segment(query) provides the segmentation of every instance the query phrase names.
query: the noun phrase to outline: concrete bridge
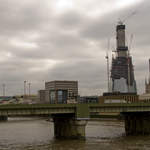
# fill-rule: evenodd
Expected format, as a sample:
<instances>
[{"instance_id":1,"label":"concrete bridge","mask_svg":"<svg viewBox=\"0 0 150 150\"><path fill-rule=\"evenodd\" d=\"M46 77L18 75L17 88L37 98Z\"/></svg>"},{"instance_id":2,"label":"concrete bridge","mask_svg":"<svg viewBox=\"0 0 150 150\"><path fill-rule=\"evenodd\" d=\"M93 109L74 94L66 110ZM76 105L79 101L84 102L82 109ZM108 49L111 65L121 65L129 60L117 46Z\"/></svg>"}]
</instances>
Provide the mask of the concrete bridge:
<instances>
[{"instance_id":1,"label":"concrete bridge","mask_svg":"<svg viewBox=\"0 0 150 150\"><path fill-rule=\"evenodd\" d=\"M30 105L24 104L0 105L0 115L1 120L7 119L7 117L16 116L50 116L53 118L54 124L54 133L56 138L85 138L85 127L92 113L108 113L106 112L113 113L120 113L124 116L125 120L125 130L127 135L150 134L150 103L137 103L125 104L122 103L118 104L34 104Z\"/></svg>"}]
</instances>

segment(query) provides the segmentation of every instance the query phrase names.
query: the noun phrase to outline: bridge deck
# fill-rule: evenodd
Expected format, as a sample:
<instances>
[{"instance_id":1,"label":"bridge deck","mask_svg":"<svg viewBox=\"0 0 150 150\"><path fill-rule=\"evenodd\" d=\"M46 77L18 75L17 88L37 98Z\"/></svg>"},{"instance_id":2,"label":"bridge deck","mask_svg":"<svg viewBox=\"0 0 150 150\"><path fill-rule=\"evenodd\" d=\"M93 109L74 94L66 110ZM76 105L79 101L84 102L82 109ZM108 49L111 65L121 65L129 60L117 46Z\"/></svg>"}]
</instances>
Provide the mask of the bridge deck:
<instances>
[{"instance_id":1,"label":"bridge deck","mask_svg":"<svg viewBox=\"0 0 150 150\"><path fill-rule=\"evenodd\" d=\"M125 112L123 113L130 112L150 112L150 103L133 103L127 104L121 103L119 104L18 104L4 105L0 105L0 116L27 116L42 115L61 114L75 114L77 118L89 118L91 112L92 113L100 113L105 112L113 113L115 112L120 113Z\"/></svg>"}]
</instances>

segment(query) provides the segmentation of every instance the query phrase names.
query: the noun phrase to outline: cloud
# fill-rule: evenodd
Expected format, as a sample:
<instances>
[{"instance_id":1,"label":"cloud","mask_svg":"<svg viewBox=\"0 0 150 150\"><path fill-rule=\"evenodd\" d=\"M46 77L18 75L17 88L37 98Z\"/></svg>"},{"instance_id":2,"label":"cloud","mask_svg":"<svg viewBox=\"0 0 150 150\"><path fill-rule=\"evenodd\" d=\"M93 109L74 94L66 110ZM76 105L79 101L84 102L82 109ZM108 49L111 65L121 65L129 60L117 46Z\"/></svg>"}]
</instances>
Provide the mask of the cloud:
<instances>
[{"instance_id":1,"label":"cloud","mask_svg":"<svg viewBox=\"0 0 150 150\"><path fill-rule=\"evenodd\" d=\"M98 69L100 65L98 64L102 61L100 61L92 59L89 60L67 61L63 63L57 65L52 69L48 72L47 76L47 80L78 80L79 82L79 87L81 91L78 92L81 94L87 95L86 94L90 95L91 93L96 94L97 91L99 91L98 93L105 91L106 85L106 69L103 67L99 69ZM101 78L105 79L104 81L100 80ZM84 88L84 93L83 91ZM94 91L95 89L95 93Z\"/></svg>"},{"instance_id":2,"label":"cloud","mask_svg":"<svg viewBox=\"0 0 150 150\"><path fill-rule=\"evenodd\" d=\"M124 18L134 11L138 12L134 15L126 20L127 34L127 38L129 42L131 32L134 36L133 41L131 45L132 49L131 53L133 57L133 61L135 66L135 74L138 84L139 92L143 91L142 75L141 72L147 72L146 62L148 61L149 47L149 42L150 36L148 32L150 24L148 20L149 16L149 7L150 3L148 0L135 2L126 2L126 5L119 6L121 0L100 1L98 0L82 0L84 1L76 0L69 0L69 4L67 0L47 0L43 1L39 0L21 0L23 1L15 0L12 1L8 0L0 0L0 22L1 20L0 29L0 66L1 70L0 79L0 84L5 83L7 88L6 94L11 95L23 92L23 81L27 80L32 83L31 90L32 88L32 93L36 93L39 89L44 88L44 81L60 79L64 80L78 80L80 92L83 95L101 94L107 90L106 67L105 53L107 49L107 40L111 39L110 48L115 47L115 26L117 23L118 18ZM146 51L147 56L144 55Z\"/></svg>"}]
</instances>

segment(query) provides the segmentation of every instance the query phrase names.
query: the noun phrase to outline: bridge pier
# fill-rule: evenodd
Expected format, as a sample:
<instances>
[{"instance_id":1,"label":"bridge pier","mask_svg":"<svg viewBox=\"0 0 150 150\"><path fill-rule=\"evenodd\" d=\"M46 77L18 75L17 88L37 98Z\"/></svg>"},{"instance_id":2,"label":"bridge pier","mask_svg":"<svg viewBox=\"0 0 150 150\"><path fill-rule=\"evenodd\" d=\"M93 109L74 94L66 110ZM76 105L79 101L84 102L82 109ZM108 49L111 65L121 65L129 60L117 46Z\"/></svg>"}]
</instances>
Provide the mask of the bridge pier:
<instances>
[{"instance_id":1,"label":"bridge pier","mask_svg":"<svg viewBox=\"0 0 150 150\"><path fill-rule=\"evenodd\" d=\"M6 116L0 116L0 122L5 121L9 120L8 119L8 117Z\"/></svg>"},{"instance_id":2,"label":"bridge pier","mask_svg":"<svg viewBox=\"0 0 150 150\"><path fill-rule=\"evenodd\" d=\"M148 112L133 112L129 113L125 113L124 115L125 117L125 127L126 135L145 135L150 134L150 113Z\"/></svg>"},{"instance_id":3,"label":"bridge pier","mask_svg":"<svg viewBox=\"0 0 150 150\"><path fill-rule=\"evenodd\" d=\"M87 123L87 121L85 120L76 120L75 117L66 116L64 115L65 116L59 115L60 116L56 115L58 116L53 116L54 126L54 134L55 138L62 139L85 139L85 127Z\"/></svg>"}]
</instances>

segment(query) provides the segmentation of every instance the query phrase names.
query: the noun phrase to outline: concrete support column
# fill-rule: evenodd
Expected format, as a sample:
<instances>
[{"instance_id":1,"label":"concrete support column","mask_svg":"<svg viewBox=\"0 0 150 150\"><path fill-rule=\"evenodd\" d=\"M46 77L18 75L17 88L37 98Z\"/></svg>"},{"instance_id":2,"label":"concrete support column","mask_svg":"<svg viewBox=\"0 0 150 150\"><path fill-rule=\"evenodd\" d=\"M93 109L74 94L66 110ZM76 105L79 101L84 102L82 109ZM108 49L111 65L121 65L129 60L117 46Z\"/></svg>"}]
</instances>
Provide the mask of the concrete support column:
<instances>
[{"instance_id":1,"label":"concrete support column","mask_svg":"<svg viewBox=\"0 0 150 150\"><path fill-rule=\"evenodd\" d=\"M0 116L0 122L3 121L7 121L8 119L8 117L6 116Z\"/></svg>"},{"instance_id":2,"label":"concrete support column","mask_svg":"<svg viewBox=\"0 0 150 150\"><path fill-rule=\"evenodd\" d=\"M67 138L76 139L85 139L85 127L87 123L87 121L85 120L75 120L75 118L71 117L53 117L54 125L54 134L56 138L62 138L69 139Z\"/></svg>"},{"instance_id":3,"label":"concrete support column","mask_svg":"<svg viewBox=\"0 0 150 150\"><path fill-rule=\"evenodd\" d=\"M136 113L132 112L133 113L126 113L125 116L125 127L126 135L143 135L150 134L150 114L147 112Z\"/></svg>"}]
</instances>

